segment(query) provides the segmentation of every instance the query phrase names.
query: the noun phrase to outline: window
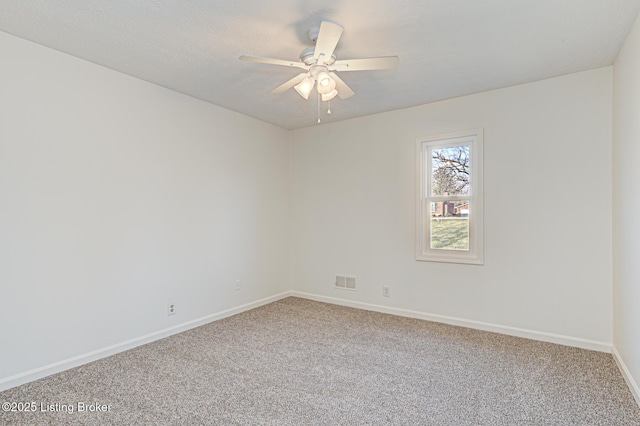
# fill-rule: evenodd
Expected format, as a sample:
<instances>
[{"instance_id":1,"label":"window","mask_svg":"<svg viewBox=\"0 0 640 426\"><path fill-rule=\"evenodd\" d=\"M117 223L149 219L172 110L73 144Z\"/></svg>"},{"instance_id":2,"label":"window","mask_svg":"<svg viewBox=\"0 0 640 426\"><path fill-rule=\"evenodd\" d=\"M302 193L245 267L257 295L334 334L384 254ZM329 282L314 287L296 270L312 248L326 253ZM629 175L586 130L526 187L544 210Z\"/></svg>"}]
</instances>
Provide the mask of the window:
<instances>
[{"instance_id":1,"label":"window","mask_svg":"<svg viewBox=\"0 0 640 426\"><path fill-rule=\"evenodd\" d=\"M417 196L417 233L416 260L479 264L483 263L482 173L482 153L483 129L476 130L452 133L419 139L417 143L417 165L418 169Z\"/></svg>"}]
</instances>

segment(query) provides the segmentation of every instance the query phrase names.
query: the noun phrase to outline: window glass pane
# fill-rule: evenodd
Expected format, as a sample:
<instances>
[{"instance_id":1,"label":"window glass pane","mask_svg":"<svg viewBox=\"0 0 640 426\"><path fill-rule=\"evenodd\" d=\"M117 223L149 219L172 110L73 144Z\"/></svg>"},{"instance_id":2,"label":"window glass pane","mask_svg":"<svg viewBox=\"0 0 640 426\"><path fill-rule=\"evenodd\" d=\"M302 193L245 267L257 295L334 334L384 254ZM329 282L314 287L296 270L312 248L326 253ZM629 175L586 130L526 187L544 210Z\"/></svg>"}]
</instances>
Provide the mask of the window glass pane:
<instances>
[{"instance_id":1,"label":"window glass pane","mask_svg":"<svg viewBox=\"0 0 640 426\"><path fill-rule=\"evenodd\" d=\"M468 195L470 192L470 166L469 145L456 146L436 149L431 150L431 180L432 196L461 195Z\"/></svg>"},{"instance_id":2,"label":"window glass pane","mask_svg":"<svg viewBox=\"0 0 640 426\"><path fill-rule=\"evenodd\" d=\"M449 201L431 202L430 235L431 236L430 249L464 250L469 250L469 200L461 200L459 201Z\"/></svg>"}]
</instances>

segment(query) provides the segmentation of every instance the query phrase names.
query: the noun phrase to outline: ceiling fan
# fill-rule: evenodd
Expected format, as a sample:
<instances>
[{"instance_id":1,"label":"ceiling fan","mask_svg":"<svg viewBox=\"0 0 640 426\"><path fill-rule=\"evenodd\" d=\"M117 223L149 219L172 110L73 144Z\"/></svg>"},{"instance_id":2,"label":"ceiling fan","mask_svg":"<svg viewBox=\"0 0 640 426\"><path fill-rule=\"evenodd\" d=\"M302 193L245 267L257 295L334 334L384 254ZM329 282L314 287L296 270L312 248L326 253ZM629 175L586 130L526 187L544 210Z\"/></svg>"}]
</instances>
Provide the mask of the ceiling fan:
<instances>
[{"instance_id":1,"label":"ceiling fan","mask_svg":"<svg viewBox=\"0 0 640 426\"><path fill-rule=\"evenodd\" d=\"M305 49L300 55L299 61L292 61L255 56L245 55L238 57L242 61L256 62L304 69L303 72L270 91L271 94L280 94L292 87L305 99L308 99L310 94L317 82L318 100L329 101L337 96L341 99L346 99L356 94L335 72L392 69L397 67L399 60L397 56L375 57L371 58L338 60L334 51L344 30L342 26L330 21L322 21L319 27L311 29L308 34L310 39L316 46Z\"/></svg>"}]
</instances>

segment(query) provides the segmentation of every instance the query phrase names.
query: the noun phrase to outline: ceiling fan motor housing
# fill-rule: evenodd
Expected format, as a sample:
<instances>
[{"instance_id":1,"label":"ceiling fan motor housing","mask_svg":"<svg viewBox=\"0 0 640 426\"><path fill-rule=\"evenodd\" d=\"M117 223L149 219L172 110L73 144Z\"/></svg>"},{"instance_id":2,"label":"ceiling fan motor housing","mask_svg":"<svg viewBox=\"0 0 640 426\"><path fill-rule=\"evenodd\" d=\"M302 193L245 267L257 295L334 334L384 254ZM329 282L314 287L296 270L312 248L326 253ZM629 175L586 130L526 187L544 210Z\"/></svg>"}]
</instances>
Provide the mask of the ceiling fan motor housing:
<instances>
[{"instance_id":1,"label":"ceiling fan motor housing","mask_svg":"<svg viewBox=\"0 0 640 426\"><path fill-rule=\"evenodd\" d=\"M302 51L300 55L300 60L304 63L309 66L315 65L317 62L317 58L314 58L315 47L309 47ZM330 59L324 61L324 64L328 65L332 65L336 60L335 54L332 54Z\"/></svg>"}]
</instances>

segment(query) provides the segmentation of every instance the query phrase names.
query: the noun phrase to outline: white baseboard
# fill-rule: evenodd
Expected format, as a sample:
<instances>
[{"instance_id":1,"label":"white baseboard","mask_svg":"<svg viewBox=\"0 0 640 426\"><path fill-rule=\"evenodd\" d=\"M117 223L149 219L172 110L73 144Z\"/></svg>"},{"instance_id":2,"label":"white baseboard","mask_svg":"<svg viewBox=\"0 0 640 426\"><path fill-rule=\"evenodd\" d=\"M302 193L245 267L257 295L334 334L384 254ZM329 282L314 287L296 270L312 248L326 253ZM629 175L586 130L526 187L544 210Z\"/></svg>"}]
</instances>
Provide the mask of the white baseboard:
<instances>
[{"instance_id":1,"label":"white baseboard","mask_svg":"<svg viewBox=\"0 0 640 426\"><path fill-rule=\"evenodd\" d=\"M327 303L407 317L419 319L476 329L535 340L559 344L574 347L602 352L611 353L611 344L603 342L537 331L518 328L465 319L398 308L384 306L313 294L301 292L293 291L289 295Z\"/></svg>"},{"instance_id":2,"label":"white baseboard","mask_svg":"<svg viewBox=\"0 0 640 426\"><path fill-rule=\"evenodd\" d=\"M615 361L620 371L632 394L635 400L640 408L640 388L631 375L622 358L614 345L612 347L612 354Z\"/></svg>"},{"instance_id":3,"label":"white baseboard","mask_svg":"<svg viewBox=\"0 0 640 426\"><path fill-rule=\"evenodd\" d=\"M248 303L168 328L93 351L34 369L5 378L0 379L0 392L50 375L128 350L178 333L246 311L265 305L290 296L290 292L288 291L273 296Z\"/></svg>"}]
</instances>

